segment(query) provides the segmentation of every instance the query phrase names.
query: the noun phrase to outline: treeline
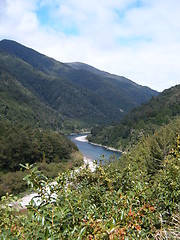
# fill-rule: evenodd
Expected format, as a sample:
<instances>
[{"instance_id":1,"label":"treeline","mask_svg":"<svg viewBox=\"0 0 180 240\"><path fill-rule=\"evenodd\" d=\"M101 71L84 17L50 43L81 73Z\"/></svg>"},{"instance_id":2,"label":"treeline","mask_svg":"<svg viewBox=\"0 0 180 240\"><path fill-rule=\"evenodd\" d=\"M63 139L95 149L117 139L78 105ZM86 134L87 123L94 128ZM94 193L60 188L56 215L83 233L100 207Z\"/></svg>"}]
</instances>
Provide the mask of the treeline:
<instances>
[{"instance_id":1,"label":"treeline","mask_svg":"<svg viewBox=\"0 0 180 240\"><path fill-rule=\"evenodd\" d=\"M68 172L61 174L55 179L56 184L53 184L35 168L26 167L31 172L25 177L31 187L37 191L42 200L39 206L33 200L28 207L28 215L13 214L16 212L7 204L13 201L13 197L3 197L2 202L6 207L0 209L1 218L0 223L0 232L4 239L16 238L21 239L27 239L30 237L36 239L103 239L179 239L179 227L180 171L180 118L165 126L163 126L150 136L146 137L140 142L128 153L118 160L114 159L102 165L97 166L93 173L87 168L81 169L77 172Z\"/></svg>"},{"instance_id":2,"label":"treeline","mask_svg":"<svg viewBox=\"0 0 180 240\"><path fill-rule=\"evenodd\" d=\"M124 118L121 122L115 125L107 127L99 126L94 127L91 132L91 134L88 139L93 142L102 144L108 146L112 146L120 149L124 151L129 149L139 141L142 137L155 132L160 126L165 125L171 122L175 118L180 115L180 85L171 88L163 92L156 97L153 97L151 101L133 110L128 114Z\"/></svg>"},{"instance_id":3,"label":"treeline","mask_svg":"<svg viewBox=\"0 0 180 240\"><path fill-rule=\"evenodd\" d=\"M160 170L164 168L164 162L168 159L169 155L173 155L173 149L176 148L179 152L179 147L180 121L180 117L178 117L170 123L166 125L162 126L152 134L142 138L137 144L132 147L130 151L124 154L120 161L120 165L125 166L132 165L136 173L141 172L140 175L143 176L150 181L152 177L156 175Z\"/></svg>"},{"instance_id":4,"label":"treeline","mask_svg":"<svg viewBox=\"0 0 180 240\"><path fill-rule=\"evenodd\" d=\"M20 164L24 164L28 163L30 164L37 163L40 169L42 169L47 176L53 177L57 176L58 172L62 172L69 168L71 169L76 166L79 166L82 162L82 157L79 152L75 144L74 144L64 136L57 132L50 130L38 129L36 128L34 129L27 125L23 125L13 124L9 122L1 121L0 124L0 195L6 194L6 192L12 193L17 193L24 190L23 178L24 174L20 169Z\"/></svg>"}]
</instances>

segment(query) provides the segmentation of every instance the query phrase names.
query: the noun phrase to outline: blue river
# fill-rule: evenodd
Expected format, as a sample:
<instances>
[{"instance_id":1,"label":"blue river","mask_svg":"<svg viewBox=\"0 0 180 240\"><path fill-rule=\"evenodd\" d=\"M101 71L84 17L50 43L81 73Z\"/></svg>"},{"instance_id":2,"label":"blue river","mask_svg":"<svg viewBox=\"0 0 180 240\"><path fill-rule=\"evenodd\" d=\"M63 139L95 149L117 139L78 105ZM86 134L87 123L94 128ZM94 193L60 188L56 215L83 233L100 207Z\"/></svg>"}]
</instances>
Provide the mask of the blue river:
<instances>
[{"instance_id":1,"label":"blue river","mask_svg":"<svg viewBox=\"0 0 180 240\"><path fill-rule=\"evenodd\" d=\"M108 159L114 157L118 158L121 156L121 152L115 151L110 150L100 146L94 145L86 141L85 140L85 136L88 134L78 134L74 135L71 135L68 137L72 140L71 141L75 143L85 158L93 160L97 160L99 162L100 159L105 160L110 160Z\"/></svg>"}]
</instances>

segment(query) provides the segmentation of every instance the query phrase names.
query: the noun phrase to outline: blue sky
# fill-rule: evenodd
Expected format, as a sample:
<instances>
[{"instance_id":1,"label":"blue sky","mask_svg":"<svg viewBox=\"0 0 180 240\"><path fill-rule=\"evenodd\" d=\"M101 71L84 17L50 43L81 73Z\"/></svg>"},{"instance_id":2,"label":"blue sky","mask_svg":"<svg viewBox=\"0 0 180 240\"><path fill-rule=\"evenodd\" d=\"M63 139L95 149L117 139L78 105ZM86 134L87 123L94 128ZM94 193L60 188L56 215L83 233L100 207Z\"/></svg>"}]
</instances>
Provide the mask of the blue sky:
<instances>
[{"instance_id":1,"label":"blue sky","mask_svg":"<svg viewBox=\"0 0 180 240\"><path fill-rule=\"evenodd\" d=\"M148 86L154 89L161 91L172 86L180 83L180 13L179 15L180 4L180 0L77 0L0 0L0 40L5 38L15 40L44 54L63 62L81 61L103 70L129 78L139 84Z\"/></svg>"},{"instance_id":2,"label":"blue sky","mask_svg":"<svg viewBox=\"0 0 180 240\"><path fill-rule=\"evenodd\" d=\"M41 6L43 7L39 7L36 12L38 19L40 23L40 25L51 25L51 19L49 13L48 6Z\"/></svg>"}]
</instances>

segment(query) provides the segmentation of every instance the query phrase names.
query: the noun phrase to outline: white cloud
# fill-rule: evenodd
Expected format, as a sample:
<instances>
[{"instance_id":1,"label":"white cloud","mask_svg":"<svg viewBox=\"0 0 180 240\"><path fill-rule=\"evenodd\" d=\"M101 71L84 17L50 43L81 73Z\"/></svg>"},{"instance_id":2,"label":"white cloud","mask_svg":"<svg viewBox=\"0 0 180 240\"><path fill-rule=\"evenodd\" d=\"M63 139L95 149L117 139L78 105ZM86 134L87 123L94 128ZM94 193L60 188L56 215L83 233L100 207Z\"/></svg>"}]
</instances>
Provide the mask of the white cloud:
<instances>
[{"instance_id":1,"label":"white cloud","mask_svg":"<svg viewBox=\"0 0 180 240\"><path fill-rule=\"evenodd\" d=\"M90 1L80 0L1 0L0 5L0 39L6 38L13 39L60 61L66 62L73 61L80 61L85 62L103 70L106 70L116 74L123 75L142 85L147 85L158 90L162 90L171 86L179 83L180 75L179 71L180 65L180 13L179 15L180 4L180 0L143 0L139 1L133 0L92 0ZM41 19L37 12L44 7L49 17L47 24L41 24ZM140 6L136 3L139 2Z\"/></svg>"},{"instance_id":2,"label":"white cloud","mask_svg":"<svg viewBox=\"0 0 180 240\"><path fill-rule=\"evenodd\" d=\"M3 9L3 14L1 17L1 22L4 22L3 23L0 28L0 36L2 37L23 40L28 37L28 35L32 34L36 31L38 30L38 21L35 13L35 9L36 1L34 0L29 1L17 0L2 0L4 8Z\"/></svg>"}]
</instances>

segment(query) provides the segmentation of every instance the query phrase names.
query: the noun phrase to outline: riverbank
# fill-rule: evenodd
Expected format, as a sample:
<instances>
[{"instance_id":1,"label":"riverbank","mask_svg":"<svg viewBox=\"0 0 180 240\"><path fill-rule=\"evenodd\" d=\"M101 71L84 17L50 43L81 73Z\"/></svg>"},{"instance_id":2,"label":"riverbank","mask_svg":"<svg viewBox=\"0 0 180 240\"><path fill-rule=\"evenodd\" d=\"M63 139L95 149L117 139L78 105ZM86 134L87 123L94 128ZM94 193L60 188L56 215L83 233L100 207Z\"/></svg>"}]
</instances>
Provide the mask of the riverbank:
<instances>
[{"instance_id":1,"label":"riverbank","mask_svg":"<svg viewBox=\"0 0 180 240\"><path fill-rule=\"evenodd\" d=\"M111 151L118 152L122 153L122 151L118 149L114 149L116 148L106 146L99 144L88 141L87 136L89 135L84 135L82 136L74 138L78 141L85 142L87 142L93 145L105 148L106 149Z\"/></svg>"},{"instance_id":2,"label":"riverbank","mask_svg":"<svg viewBox=\"0 0 180 240\"><path fill-rule=\"evenodd\" d=\"M85 142L89 142L87 139L87 135L83 135L85 136L81 136L74 138L78 141Z\"/></svg>"},{"instance_id":3,"label":"riverbank","mask_svg":"<svg viewBox=\"0 0 180 240\"><path fill-rule=\"evenodd\" d=\"M105 149L109 150L113 152L120 152L121 154L121 151L116 149L105 146L102 145L89 142L87 139L88 134L77 136L75 138L76 141L84 143L87 143L88 147L90 145L94 145L98 147L103 147ZM83 158L84 162L81 168L85 168L88 165L91 170L91 171L95 171L96 165L94 163L94 159L98 159L97 158L89 157L87 153L87 155L85 158L85 154ZM22 208L19 209L25 209L27 205L28 205L32 198L37 196L36 192L31 194L28 194L23 197L20 201L18 201L19 206L22 205ZM93 149L89 151L94 151L94 149ZM74 171L78 171L78 167L77 169Z\"/></svg>"},{"instance_id":4,"label":"riverbank","mask_svg":"<svg viewBox=\"0 0 180 240\"><path fill-rule=\"evenodd\" d=\"M113 148L114 147L110 147L103 145L99 144L88 141L90 144L97 146L102 147L106 149L111 151L123 153L121 150Z\"/></svg>"}]
</instances>

